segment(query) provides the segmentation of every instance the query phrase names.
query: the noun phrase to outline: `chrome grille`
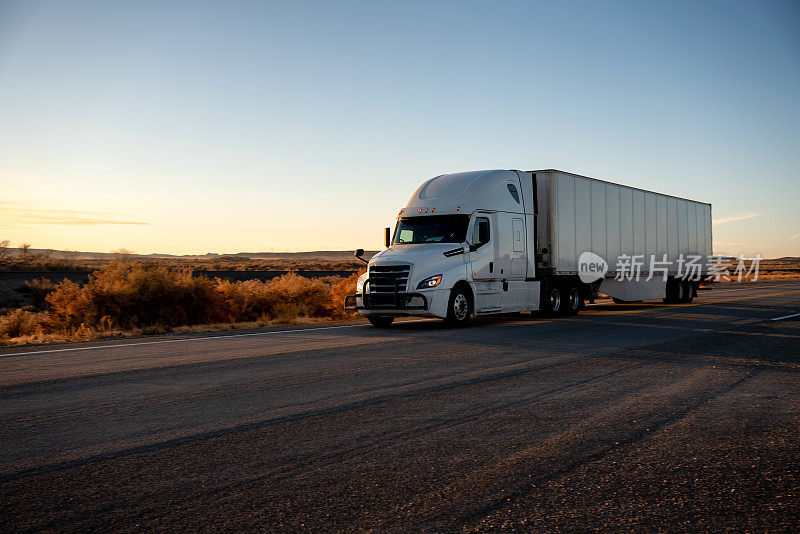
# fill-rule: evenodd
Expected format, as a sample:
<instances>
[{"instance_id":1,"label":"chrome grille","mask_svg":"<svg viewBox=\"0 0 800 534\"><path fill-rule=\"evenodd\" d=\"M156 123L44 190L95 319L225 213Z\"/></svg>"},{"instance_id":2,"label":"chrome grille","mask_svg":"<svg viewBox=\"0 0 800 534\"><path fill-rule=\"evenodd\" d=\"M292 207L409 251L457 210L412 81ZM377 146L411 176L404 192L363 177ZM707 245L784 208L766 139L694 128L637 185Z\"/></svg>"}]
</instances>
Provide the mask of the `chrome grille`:
<instances>
[{"instance_id":1,"label":"chrome grille","mask_svg":"<svg viewBox=\"0 0 800 534\"><path fill-rule=\"evenodd\" d=\"M410 265L405 264L399 265L378 265L370 266L368 277L369 281L368 288L368 292L374 297L386 296L393 298L396 293L402 293L406 292L410 269Z\"/></svg>"}]
</instances>

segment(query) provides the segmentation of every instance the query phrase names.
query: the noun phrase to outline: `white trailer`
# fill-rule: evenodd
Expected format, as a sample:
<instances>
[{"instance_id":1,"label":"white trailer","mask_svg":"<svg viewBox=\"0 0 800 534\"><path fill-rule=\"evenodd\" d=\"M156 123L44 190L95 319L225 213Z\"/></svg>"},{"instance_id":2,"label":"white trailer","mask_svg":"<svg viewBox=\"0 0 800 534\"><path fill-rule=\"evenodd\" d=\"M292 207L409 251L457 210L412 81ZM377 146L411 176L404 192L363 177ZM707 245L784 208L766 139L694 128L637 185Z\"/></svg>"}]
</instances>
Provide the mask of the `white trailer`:
<instances>
[{"instance_id":1,"label":"white trailer","mask_svg":"<svg viewBox=\"0 0 800 534\"><path fill-rule=\"evenodd\" d=\"M447 174L424 181L398 215L394 234L386 228L386 249L368 261L368 270L358 281L355 293L345 299L345 307L357 310L377 326L388 326L396 316L411 315L441 317L457 325L467 322L470 316L540 310L553 314L577 315L585 300L594 301L599 291L622 302L659 298L669 302L691 302L701 277L707 274L711 251L711 205L555 170L526 171L492 170Z\"/></svg>"}]
</instances>

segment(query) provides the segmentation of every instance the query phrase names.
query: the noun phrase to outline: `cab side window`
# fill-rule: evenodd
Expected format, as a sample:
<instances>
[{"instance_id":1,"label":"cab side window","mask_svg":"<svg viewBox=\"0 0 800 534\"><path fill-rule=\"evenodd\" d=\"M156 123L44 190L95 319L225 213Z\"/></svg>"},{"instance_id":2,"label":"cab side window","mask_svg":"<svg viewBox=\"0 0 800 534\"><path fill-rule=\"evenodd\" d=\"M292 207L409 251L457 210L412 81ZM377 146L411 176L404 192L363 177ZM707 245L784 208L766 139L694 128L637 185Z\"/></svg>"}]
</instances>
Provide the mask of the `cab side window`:
<instances>
[{"instance_id":1,"label":"cab side window","mask_svg":"<svg viewBox=\"0 0 800 534\"><path fill-rule=\"evenodd\" d=\"M490 241L490 224L488 218L478 217L475 221L472 237L471 248L472 250L476 250Z\"/></svg>"}]
</instances>

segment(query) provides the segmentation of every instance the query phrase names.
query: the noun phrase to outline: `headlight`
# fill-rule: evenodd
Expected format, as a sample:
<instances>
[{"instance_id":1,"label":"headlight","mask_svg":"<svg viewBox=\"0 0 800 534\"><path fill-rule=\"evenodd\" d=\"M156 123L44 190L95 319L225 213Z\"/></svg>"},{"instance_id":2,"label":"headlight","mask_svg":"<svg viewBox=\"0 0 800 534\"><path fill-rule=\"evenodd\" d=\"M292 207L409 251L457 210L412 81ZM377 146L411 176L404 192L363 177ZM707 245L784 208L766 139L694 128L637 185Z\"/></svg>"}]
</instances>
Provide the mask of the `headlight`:
<instances>
[{"instance_id":1,"label":"headlight","mask_svg":"<svg viewBox=\"0 0 800 534\"><path fill-rule=\"evenodd\" d=\"M440 283L443 275L439 274L434 276L429 277L421 281L417 286L417 290L431 288L436 287Z\"/></svg>"}]
</instances>

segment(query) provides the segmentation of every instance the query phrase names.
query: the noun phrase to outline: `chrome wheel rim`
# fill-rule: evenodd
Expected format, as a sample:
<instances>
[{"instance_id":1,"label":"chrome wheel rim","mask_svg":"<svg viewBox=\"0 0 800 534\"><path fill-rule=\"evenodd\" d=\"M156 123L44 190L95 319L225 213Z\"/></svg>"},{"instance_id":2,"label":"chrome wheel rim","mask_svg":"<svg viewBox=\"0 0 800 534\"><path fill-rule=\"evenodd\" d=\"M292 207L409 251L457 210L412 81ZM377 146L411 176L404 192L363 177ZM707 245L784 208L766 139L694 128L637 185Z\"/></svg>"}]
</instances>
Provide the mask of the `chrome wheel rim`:
<instances>
[{"instance_id":1,"label":"chrome wheel rim","mask_svg":"<svg viewBox=\"0 0 800 534\"><path fill-rule=\"evenodd\" d=\"M459 293L454 299L453 305L453 309L454 315L457 320L462 321L466 319L468 314L468 300L463 294Z\"/></svg>"},{"instance_id":2,"label":"chrome wheel rim","mask_svg":"<svg viewBox=\"0 0 800 534\"><path fill-rule=\"evenodd\" d=\"M561 302L561 298L560 291L556 289L550 290L549 301L551 310L556 311L560 309Z\"/></svg>"},{"instance_id":3,"label":"chrome wheel rim","mask_svg":"<svg viewBox=\"0 0 800 534\"><path fill-rule=\"evenodd\" d=\"M579 291L575 288L571 288L569 294L569 303L571 309L577 309L579 305Z\"/></svg>"}]
</instances>

